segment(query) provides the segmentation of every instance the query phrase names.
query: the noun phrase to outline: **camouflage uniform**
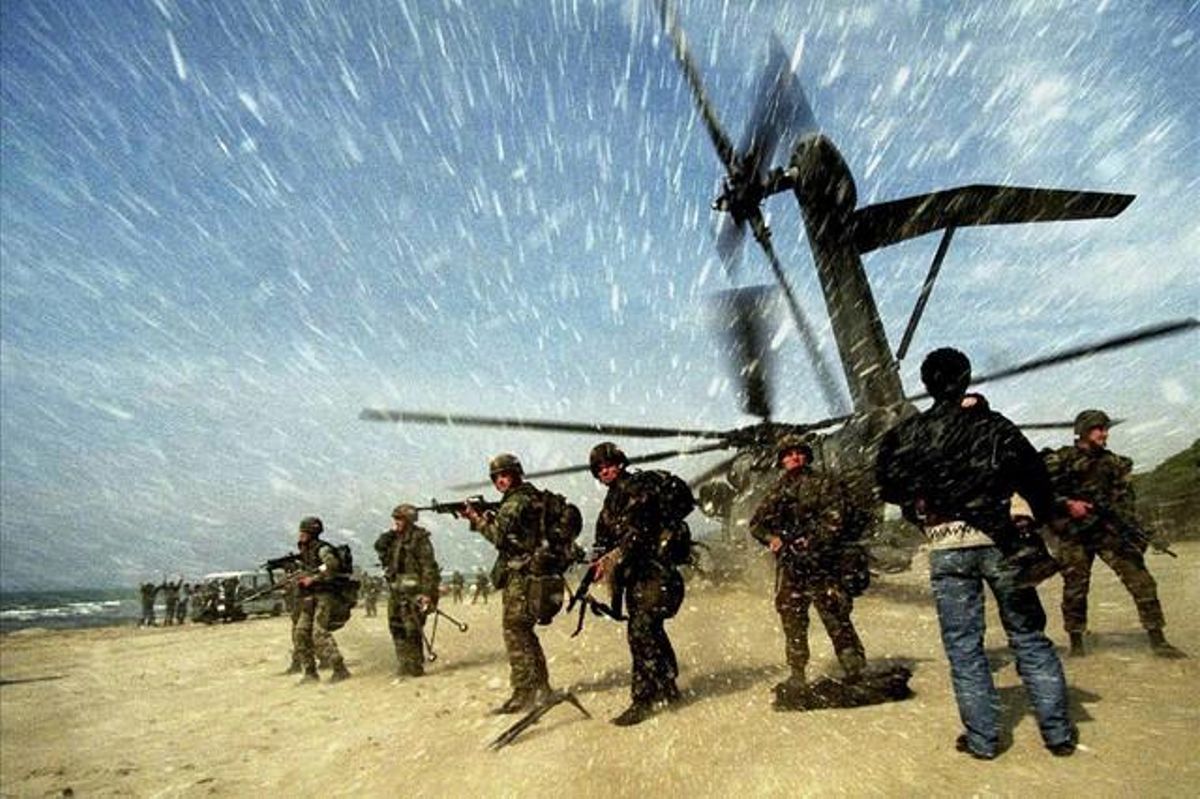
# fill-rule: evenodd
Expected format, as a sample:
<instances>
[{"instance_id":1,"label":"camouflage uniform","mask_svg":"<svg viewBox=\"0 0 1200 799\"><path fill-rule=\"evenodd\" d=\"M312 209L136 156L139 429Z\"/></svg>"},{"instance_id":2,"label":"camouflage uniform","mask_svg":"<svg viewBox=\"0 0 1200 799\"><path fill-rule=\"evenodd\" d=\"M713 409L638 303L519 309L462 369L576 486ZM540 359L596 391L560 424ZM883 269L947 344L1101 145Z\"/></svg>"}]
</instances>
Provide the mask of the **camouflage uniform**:
<instances>
[{"instance_id":1,"label":"camouflage uniform","mask_svg":"<svg viewBox=\"0 0 1200 799\"><path fill-rule=\"evenodd\" d=\"M316 675L317 659L333 668L335 675L345 672L344 660L329 629L331 616L335 613L334 604L341 601L332 590L332 584L339 576L341 567L334 547L318 538L299 544L299 552L304 570L313 580L312 586L299 589L297 606L298 612L293 630L294 652L308 676Z\"/></svg>"},{"instance_id":2,"label":"camouflage uniform","mask_svg":"<svg viewBox=\"0 0 1200 799\"><path fill-rule=\"evenodd\" d=\"M374 618L377 614L377 604L381 586L378 579L369 575L365 575L363 579L364 601L365 616Z\"/></svg>"},{"instance_id":3,"label":"camouflage uniform","mask_svg":"<svg viewBox=\"0 0 1200 799\"><path fill-rule=\"evenodd\" d=\"M1148 572L1144 558L1144 546L1129 542L1094 513L1080 519L1062 519L1055 528L1059 539L1058 558L1062 564L1063 588L1062 612L1065 631L1080 637L1087 627L1087 602L1092 566L1097 554L1115 572L1134 599L1142 626L1148 631L1161 631L1165 622L1154 579ZM1058 500L1081 499L1125 519L1134 520L1135 497L1130 480L1132 461L1102 448L1073 445L1043 452Z\"/></svg>"},{"instance_id":4,"label":"camouflage uniform","mask_svg":"<svg viewBox=\"0 0 1200 799\"><path fill-rule=\"evenodd\" d=\"M455 571L452 576L451 580L452 598L456 604L463 602L463 594L465 583L465 579L461 572Z\"/></svg>"},{"instance_id":5,"label":"camouflage uniform","mask_svg":"<svg viewBox=\"0 0 1200 799\"><path fill-rule=\"evenodd\" d=\"M488 604L488 598L490 591L490 585L489 580L486 574L480 572L476 577L474 583L474 593L472 599L471 604L475 604L481 598L484 604Z\"/></svg>"},{"instance_id":6,"label":"camouflage uniform","mask_svg":"<svg viewBox=\"0 0 1200 799\"><path fill-rule=\"evenodd\" d=\"M423 630L426 614L417 604L417 597L422 594L436 604L440 577L440 571L428 530L410 524L402 534L393 529L383 532L374 543L389 586L388 607L388 621L396 652L399 675L419 676L424 673L424 653Z\"/></svg>"},{"instance_id":7,"label":"camouflage uniform","mask_svg":"<svg viewBox=\"0 0 1200 799\"><path fill-rule=\"evenodd\" d=\"M164 582L161 587L164 594L165 606L164 625L169 626L175 624L181 582L172 583L170 582Z\"/></svg>"},{"instance_id":8,"label":"camouflage uniform","mask_svg":"<svg viewBox=\"0 0 1200 799\"><path fill-rule=\"evenodd\" d=\"M600 556L619 547L622 551L613 575L614 607L619 608L623 598L628 614L627 639L631 657L631 698L635 707L662 701L674 701L679 695L676 681L679 671L676 655L665 629L665 621L676 614L684 598L684 582L678 569L660 550L662 535L669 522L660 506L656 472L624 472L609 484L603 507L596 521L595 555Z\"/></svg>"},{"instance_id":9,"label":"camouflage uniform","mask_svg":"<svg viewBox=\"0 0 1200 799\"><path fill-rule=\"evenodd\" d=\"M141 626L155 626L154 600L159 587L152 583L144 583L139 586L141 601L141 605L142 615Z\"/></svg>"},{"instance_id":10,"label":"camouflage uniform","mask_svg":"<svg viewBox=\"0 0 1200 799\"><path fill-rule=\"evenodd\" d=\"M805 466L783 474L764 498L751 519L750 535L766 546L772 537L779 537L785 542L777 557L775 602L786 639L785 652L794 683L803 685L810 654L808 642L809 605L815 606L834 647L839 662L848 676L857 677L865 666L864 648L851 620L853 598L843 583L845 533L847 524L859 513L845 485L833 477Z\"/></svg>"},{"instance_id":11,"label":"camouflage uniform","mask_svg":"<svg viewBox=\"0 0 1200 799\"><path fill-rule=\"evenodd\" d=\"M529 607L529 560L536 543L533 539L538 531L531 530L526 511L541 493L530 483L522 482L506 491L497 512L473 527L498 549L498 557L492 573L492 581L502 592L502 624L504 641L510 664L510 679L516 704L529 701L538 693L549 689L548 671L543 650L535 633L536 617Z\"/></svg>"}]
</instances>

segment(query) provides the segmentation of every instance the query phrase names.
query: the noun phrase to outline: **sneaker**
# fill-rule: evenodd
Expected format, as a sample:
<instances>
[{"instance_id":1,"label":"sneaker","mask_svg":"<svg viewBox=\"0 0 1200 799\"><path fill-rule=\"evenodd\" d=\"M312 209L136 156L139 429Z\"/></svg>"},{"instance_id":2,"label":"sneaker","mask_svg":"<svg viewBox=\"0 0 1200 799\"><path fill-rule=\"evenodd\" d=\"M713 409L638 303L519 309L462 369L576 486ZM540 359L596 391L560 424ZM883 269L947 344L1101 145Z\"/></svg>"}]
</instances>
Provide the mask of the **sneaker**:
<instances>
[{"instance_id":1,"label":"sneaker","mask_svg":"<svg viewBox=\"0 0 1200 799\"><path fill-rule=\"evenodd\" d=\"M979 760L993 760L997 757L995 753L984 753L973 750L970 746L967 734L963 733L956 738L955 745L956 751L967 754L973 758Z\"/></svg>"},{"instance_id":2,"label":"sneaker","mask_svg":"<svg viewBox=\"0 0 1200 799\"><path fill-rule=\"evenodd\" d=\"M639 724L651 717L657 712L658 708L655 703L643 701L634 701L628 708L616 717L611 720L614 725L619 726L631 726Z\"/></svg>"},{"instance_id":3,"label":"sneaker","mask_svg":"<svg viewBox=\"0 0 1200 799\"><path fill-rule=\"evenodd\" d=\"M1046 746L1047 750L1056 757L1068 757L1074 754L1076 750L1079 737L1078 728L1072 727L1069 737L1066 741L1056 744Z\"/></svg>"}]
</instances>

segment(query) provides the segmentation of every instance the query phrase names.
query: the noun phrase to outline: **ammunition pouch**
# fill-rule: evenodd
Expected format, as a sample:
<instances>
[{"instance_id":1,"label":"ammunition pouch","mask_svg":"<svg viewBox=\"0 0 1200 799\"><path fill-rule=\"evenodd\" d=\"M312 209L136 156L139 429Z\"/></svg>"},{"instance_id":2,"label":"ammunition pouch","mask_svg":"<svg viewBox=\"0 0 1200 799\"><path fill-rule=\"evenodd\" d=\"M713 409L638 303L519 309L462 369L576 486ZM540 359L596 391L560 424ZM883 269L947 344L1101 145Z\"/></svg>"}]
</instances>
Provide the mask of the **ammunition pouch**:
<instances>
[{"instance_id":1,"label":"ammunition pouch","mask_svg":"<svg viewBox=\"0 0 1200 799\"><path fill-rule=\"evenodd\" d=\"M534 617L539 625L548 625L562 608L566 589L565 579L560 575L547 575L541 576L533 575L527 577L526 608L530 616Z\"/></svg>"},{"instance_id":2,"label":"ammunition pouch","mask_svg":"<svg viewBox=\"0 0 1200 799\"><path fill-rule=\"evenodd\" d=\"M851 597L856 597L862 595L870 584L870 576L868 555L865 547L858 544L851 544L844 547L838 556L837 571L841 584Z\"/></svg>"},{"instance_id":3,"label":"ammunition pouch","mask_svg":"<svg viewBox=\"0 0 1200 799\"><path fill-rule=\"evenodd\" d=\"M681 573L675 568L656 563L651 568L639 569L637 574L630 574L620 587L623 592L629 615L646 613L658 619L669 619L676 615L681 607L684 596L684 581ZM618 606L615 598L613 606Z\"/></svg>"}]
</instances>

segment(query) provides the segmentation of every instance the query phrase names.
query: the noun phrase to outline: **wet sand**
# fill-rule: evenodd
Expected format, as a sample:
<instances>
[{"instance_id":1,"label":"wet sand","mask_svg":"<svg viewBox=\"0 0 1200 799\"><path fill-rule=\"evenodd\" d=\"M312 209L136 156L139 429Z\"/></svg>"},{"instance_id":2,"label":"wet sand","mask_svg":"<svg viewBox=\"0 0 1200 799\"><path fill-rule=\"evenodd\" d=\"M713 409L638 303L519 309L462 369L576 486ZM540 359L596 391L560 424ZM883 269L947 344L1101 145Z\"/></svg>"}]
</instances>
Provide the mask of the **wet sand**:
<instances>
[{"instance_id":1,"label":"wet sand","mask_svg":"<svg viewBox=\"0 0 1200 799\"><path fill-rule=\"evenodd\" d=\"M438 660L421 680L396 681L385 617L364 618L361 607L337 639L355 677L343 683L297 686L295 677L280 676L289 655L289 621L283 618L209 627L56 631L26 630L0 638L0 790L6 796L96 796L489 796L1020 796L1185 796L1200 792L1200 542L1177 543L1178 559L1149 555L1167 615L1169 639L1195 657L1181 662L1151 657L1130 599L1107 566L1097 566L1092 595L1093 655L1064 661L1083 745L1073 758L1053 758L1043 748L992 608L987 634L1012 745L997 761L979 763L953 751L959 727L922 556L913 572L880 578L857 604L855 618L872 664L905 663L914 669L912 700L851 710L780 714L770 708L770 686L783 677L782 644L765 569L751 587L714 587L693 579L682 612L667 626L678 651L685 702L639 727L619 729L606 722L628 703L628 655L622 626L590 616L582 636L570 639L575 620L561 616L541 633L555 686L572 686L595 719L561 705L508 749L492 753L486 745L513 720L487 713L508 696L507 669L499 628L499 604L442 606L471 625L465 634L442 622L437 633ZM811 676L837 671L828 640L814 616ZM1065 643L1057 610L1062 583L1055 578L1042 589L1055 642Z\"/></svg>"}]
</instances>

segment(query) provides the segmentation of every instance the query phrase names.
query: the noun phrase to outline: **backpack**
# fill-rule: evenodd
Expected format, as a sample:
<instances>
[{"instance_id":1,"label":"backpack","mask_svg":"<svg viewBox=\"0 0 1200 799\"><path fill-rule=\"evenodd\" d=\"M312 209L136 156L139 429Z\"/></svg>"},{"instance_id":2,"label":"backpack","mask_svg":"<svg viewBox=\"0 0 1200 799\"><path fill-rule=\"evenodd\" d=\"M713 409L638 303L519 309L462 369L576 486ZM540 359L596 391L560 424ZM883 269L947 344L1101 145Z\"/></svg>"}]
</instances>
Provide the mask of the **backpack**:
<instances>
[{"instance_id":1,"label":"backpack","mask_svg":"<svg viewBox=\"0 0 1200 799\"><path fill-rule=\"evenodd\" d=\"M543 489L530 506L530 529L540 531L533 555L532 571L536 575L560 575L572 564L581 559L583 552L575 541L582 532L583 520L579 508L560 494Z\"/></svg>"},{"instance_id":2,"label":"backpack","mask_svg":"<svg viewBox=\"0 0 1200 799\"><path fill-rule=\"evenodd\" d=\"M325 545L332 548L339 562L340 567L337 578L333 583L331 592L339 601L334 605L329 621L328 628L331 632L341 628L350 618L352 609L358 602L360 585L359 581L353 577L353 557L351 547L347 544L336 544L325 542Z\"/></svg>"},{"instance_id":3,"label":"backpack","mask_svg":"<svg viewBox=\"0 0 1200 799\"><path fill-rule=\"evenodd\" d=\"M684 565L693 563L693 542L686 518L697 506L689 484L681 478L665 470L652 470L638 473L642 478L649 477L658 501L664 529L660 537L658 551L662 558L673 565Z\"/></svg>"}]
</instances>

